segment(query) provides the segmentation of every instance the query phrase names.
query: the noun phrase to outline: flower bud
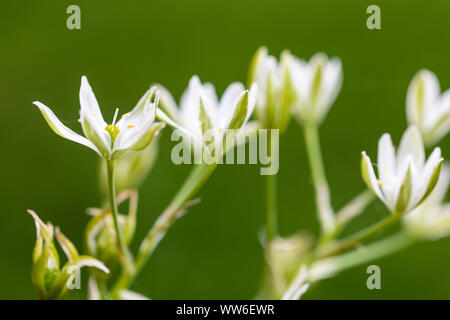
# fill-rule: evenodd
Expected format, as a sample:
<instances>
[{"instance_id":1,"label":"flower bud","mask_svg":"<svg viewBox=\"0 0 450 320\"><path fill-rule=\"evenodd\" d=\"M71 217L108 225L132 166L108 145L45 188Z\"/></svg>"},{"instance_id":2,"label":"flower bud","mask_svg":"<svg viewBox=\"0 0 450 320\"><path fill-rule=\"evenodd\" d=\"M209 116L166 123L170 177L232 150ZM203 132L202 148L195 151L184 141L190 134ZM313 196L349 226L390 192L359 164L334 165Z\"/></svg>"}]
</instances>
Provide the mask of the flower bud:
<instances>
[{"instance_id":1,"label":"flower bud","mask_svg":"<svg viewBox=\"0 0 450 320\"><path fill-rule=\"evenodd\" d=\"M308 63L293 56L289 59L290 63L290 71L296 95L296 101L294 107L294 114L300 122L321 123L327 114L335 100L341 88L343 79L341 61L337 58L333 58L329 59L324 53L318 53L311 58Z\"/></svg>"},{"instance_id":2,"label":"flower bud","mask_svg":"<svg viewBox=\"0 0 450 320\"><path fill-rule=\"evenodd\" d=\"M283 51L281 56L279 64L275 57L268 55L267 48L261 47L256 53L252 60L250 69L249 84L256 82L259 88L256 106L256 114L257 118L262 124L265 129L279 129L283 131L287 126L290 120L291 108L295 98L289 68L289 60L291 56L288 51Z\"/></svg>"},{"instance_id":3,"label":"flower bud","mask_svg":"<svg viewBox=\"0 0 450 320\"><path fill-rule=\"evenodd\" d=\"M427 70L421 70L415 76L410 83L407 94L406 108L407 118L409 123L418 127L423 137L425 145L430 146L438 142L450 129L450 89L441 94L440 89L439 82L435 74Z\"/></svg>"},{"instance_id":4,"label":"flower bud","mask_svg":"<svg viewBox=\"0 0 450 320\"><path fill-rule=\"evenodd\" d=\"M119 260L117 242L115 232L113 219L109 208L102 209L96 208L89 208L89 214L93 215L86 228L85 233L85 241L88 254L104 262L108 269L114 267ZM129 198L129 210L128 215L119 214L118 218L120 227L126 244L130 243L134 236L136 221L138 195L136 191L128 190L122 192L118 195L116 200L119 205ZM100 273L96 276L102 276Z\"/></svg>"},{"instance_id":5,"label":"flower bud","mask_svg":"<svg viewBox=\"0 0 450 320\"><path fill-rule=\"evenodd\" d=\"M104 273L109 273L109 270L105 267L103 263L89 256L79 256L78 252L72 242L62 234L62 232L56 227L56 237L68 260L61 269L60 266L59 256L54 243L54 228L50 223L44 224L34 211L28 209L28 213L34 218L37 234L37 238L32 257L32 269L31 274L32 278L32 282L35 288L39 299L62 299L69 289L68 282L73 272L85 266L97 268Z\"/></svg>"}]
</instances>

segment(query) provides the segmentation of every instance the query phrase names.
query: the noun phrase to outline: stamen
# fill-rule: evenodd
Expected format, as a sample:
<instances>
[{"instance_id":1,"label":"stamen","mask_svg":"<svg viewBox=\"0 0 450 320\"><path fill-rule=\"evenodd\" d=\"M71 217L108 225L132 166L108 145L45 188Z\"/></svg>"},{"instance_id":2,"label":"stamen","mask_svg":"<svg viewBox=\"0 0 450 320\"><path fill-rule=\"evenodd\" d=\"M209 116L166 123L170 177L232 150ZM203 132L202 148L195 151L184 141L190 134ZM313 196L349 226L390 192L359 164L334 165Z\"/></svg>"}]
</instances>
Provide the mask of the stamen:
<instances>
[{"instance_id":1,"label":"stamen","mask_svg":"<svg viewBox=\"0 0 450 320\"><path fill-rule=\"evenodd\" d=\"M126 113L122 115L121 118L127 118L129 115L129 113Z\"/></svg>"},{"instance_id":2,"label":"stamen","mask_svg":"<svg viewBox=\"0 0 450 320\"><path fill-rule=\"evenodd\" d=\"M112 123L112 126L114 126L118 115L119 108L116 108L115 111Z\"/></svg>"},{"instance_id":3,"label":"stamen","mask_svg":"<svg viewBox=\"0 0 450 320\"><path fill-rule=\"evenodd\" d=\"M128 125L127 128L132 128L136 127L136 125Z\"/></svg>"},{"instance_id":4,"label":"stamen","mask_svg":"<svg viewBox=\"0 0 450 320\"><path fill-rule=\"evenodd\" d=\"M378 185L383 186L385 183L383 181L379 180L377 180Z\"/></svg>"},{"instance_id":5,"label":"stamen","mask_svg":"<svg viewBox=\"0 0 450 320\"><path fill-rule=\"evenodd\" d=\"M81 123L81 119L76 120L80 123Z\"/></svg>"}]
</instances>

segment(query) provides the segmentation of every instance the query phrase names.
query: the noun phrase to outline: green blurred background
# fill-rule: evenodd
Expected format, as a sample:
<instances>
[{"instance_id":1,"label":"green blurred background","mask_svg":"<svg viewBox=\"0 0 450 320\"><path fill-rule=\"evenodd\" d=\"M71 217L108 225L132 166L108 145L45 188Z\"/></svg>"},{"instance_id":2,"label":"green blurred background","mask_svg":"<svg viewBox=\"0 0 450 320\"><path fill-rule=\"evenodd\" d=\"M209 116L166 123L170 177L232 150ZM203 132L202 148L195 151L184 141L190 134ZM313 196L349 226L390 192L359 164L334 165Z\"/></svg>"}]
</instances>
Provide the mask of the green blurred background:
<instances>
[{"instance_id":1,"label":"green blurred background","mask_svg":"<svg viewBox=\"0 0 450 320\"><path fill-rule=\"evenodd\" d=\"M389 131L397 143L405 127L405 96L409 81L420 68L426 67L437 73L443 88L450 87L449 22L450 2L445 0L349 1L322 0L306 1L229 0L225 1L52 1L35 1L2 1L0 13L0 78L2 155L0 159L1 192L0 237L0 299L35 298L30 279L31 253L35 239L34 223L24 210L31 207L44 219L59 225L78 247L82 248L82 231L88 219L84 208L98 205L97 155L85 147L66 141L52 133L37 109L30 103L37 99L50 106L65 124L79 132L78 119L80 75L87 75L107 119L111 119L116 106L125 112L134 105L150 84L157 81L169 88L178 99L192 74L214 83L220 93L232 81L246 81L249 60L259 45L266 45L277 56L282 49L289 48L295 55L308 59L319 50L342 59L344 72L343 88L322 129L321 134L326 169L332 191L332 203L338 209L364 188L359 169L360 153L364 149L374 158L379 135ZM264 177L260 176L258 166L229 165L219 167L199 194L203 201L194 207L169 231L135 284L134 289L155 299L239 299L252 298L257 290L263 262L262 251L257 235L263 225L264 207ZM310 299L450 298L450 239L422 244L376 262L382 269L382 290L369 291L366 287L366 265L345 272L333 279L324 281L304 297ZM279 222L282 235L287 235L301 229L319 231L314 214L313 191L301 132L295 122L281 139L279 182ZM175 166L170 160L170 129L164 129L157 163L141 189L137 233L133 244L134 248L177 190L190 169L187 165ZM387 213L378 200L348 230L353 230L380 218ZM74 3L81 7L81 30L67 30L66 25L66 7ZM371 3L381 6L381 30L368 30L366 9ZM440 142L445 157L449 157L449 137Z\"/></svg>"}]
</instances>

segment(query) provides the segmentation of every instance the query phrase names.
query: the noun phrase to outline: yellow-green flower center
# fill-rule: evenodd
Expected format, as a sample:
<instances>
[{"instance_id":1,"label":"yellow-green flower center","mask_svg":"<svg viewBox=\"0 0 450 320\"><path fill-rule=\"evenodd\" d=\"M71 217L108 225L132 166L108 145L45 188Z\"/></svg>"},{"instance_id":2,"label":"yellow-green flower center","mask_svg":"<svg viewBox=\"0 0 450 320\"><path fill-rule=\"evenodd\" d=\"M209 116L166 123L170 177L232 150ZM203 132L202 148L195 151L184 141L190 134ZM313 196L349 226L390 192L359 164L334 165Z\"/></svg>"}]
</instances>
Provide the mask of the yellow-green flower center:
<instances>
[{"instance_id":1,"label":"yellow-green flower center","mask_svg":"<svg viewBox=\"0 0 450 320\"><path fill-rule=\"evenodd\" d=\"M105 127L105 129L110 135L112 139L112 141L114 141L116 137L119 133L120 131L117 126L110 124Z\"/></svg>"}]
</instances>

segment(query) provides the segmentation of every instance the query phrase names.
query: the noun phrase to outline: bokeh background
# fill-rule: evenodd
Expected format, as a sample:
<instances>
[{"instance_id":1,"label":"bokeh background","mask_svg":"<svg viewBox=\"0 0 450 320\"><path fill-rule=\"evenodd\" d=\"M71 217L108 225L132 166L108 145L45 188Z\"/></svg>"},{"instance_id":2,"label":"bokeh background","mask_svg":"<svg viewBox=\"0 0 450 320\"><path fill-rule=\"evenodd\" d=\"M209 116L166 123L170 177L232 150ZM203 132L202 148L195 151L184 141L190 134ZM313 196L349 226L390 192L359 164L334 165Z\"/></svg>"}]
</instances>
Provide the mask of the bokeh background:
<instances>
[{"instance_id":1,"label":"bokeh background","mask_svg":"<svg viewBox=\"0 0 450 320\"><path fill-rule=\"evenodd\" d=\"M38 99L51 107L66 125L80 132L78 119L80 75L87 75L107 119L111 118L116 107L124 111L132 107L152 82L161 82L179 98L192 74L214 83L220 93L232 81L246 81L250 58L260 45L266 45L272 54L278 55L282 49L289 48L295 55L308 59L319 50L342 59L344 71L344 86L321 131L326 170L332 191L332 203L338 209L364 188L359 167L361 149L375 156L378 138L383 132L390 132L397 143L405 127L405 96L409 81L418 70L425 67L437 73L443 88L450 88L449 25L450 2L444 0L350 1L319 0L309 1L228 0L224 1L195 0L187 1L164 0L142 1L3 1L0 7L0 78L1 116L0 134L2 143L0 162L1 191L0 236L0 299L31 299L35 297L30 278L31 254L35 239L34 223L24 210L31 207L44 219L59 225L78 247L82 247L82 232L88 219L84 209L99 204L96 154L85 147L66 141L52 133L37 109L30 103ZM199 194L203 201L191 209L169 232L134 285L134 289L155 299L239 299L252 298L257 291L263 264L262 250L257 235L263 225L264 209L264 180L257 165L220 166ZM304 297L310 299L450 298L450 239L418 245L390 257L375 261L382 269L382 290L369 291L366 287L366 265L346 271L333 279L324 281ZM294 121L281 141L279 181L279 222L282 236L304 228L317 234L312 187L301 131ZM137 232L133 249L180 186L190 169L187 165L175 166L170 160L170 129L164 129L157 164L141 188ZM376 201L346 232L354 230L386 215L386 209ZM82 30L67 30L66 25L66 9L71 3L81 6ZM371 3L381 6L381 30L368 30L366 9ZM450 141L448 137L440 143L445 157L449 157Z\"/></svg>"}]
</instances>

